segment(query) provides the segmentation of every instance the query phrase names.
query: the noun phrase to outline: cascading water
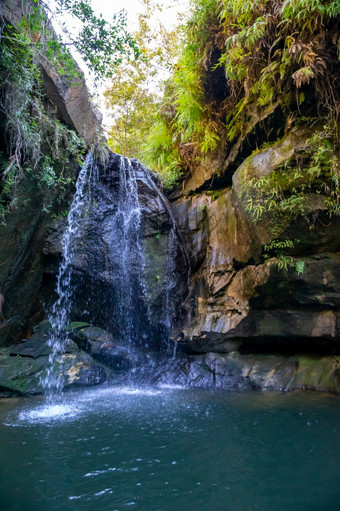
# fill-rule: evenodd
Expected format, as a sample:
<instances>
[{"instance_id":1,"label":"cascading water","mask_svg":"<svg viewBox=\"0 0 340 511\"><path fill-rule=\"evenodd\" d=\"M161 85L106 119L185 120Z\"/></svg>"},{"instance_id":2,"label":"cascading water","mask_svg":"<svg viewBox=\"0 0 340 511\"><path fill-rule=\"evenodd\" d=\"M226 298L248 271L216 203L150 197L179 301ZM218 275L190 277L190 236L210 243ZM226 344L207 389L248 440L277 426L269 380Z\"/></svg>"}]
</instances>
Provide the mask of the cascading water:
<instances>
[{"instance_id":1,"label":"cascading water","mask_svg":"<svg viewBox=\"0 0 340 511\"><path fill-rule=\"evenodd\" d=\"M119 176L117 209L110 223L110 229L106 238L109 248L109 265L110 277L113 281L116 292L116 306L117 321L121 335L124 335L126 345L131 349L131 342L137 341L140 334L138 326L138 316L135 310L136 303L135 298L143 293L142 272L144 264L144 254L141 237L141 209L138 196L138 189L135 172L129 159L120 156L119 165Z\"/></svg>"},{"instance_id":2,"label":"cascading water","mask_svg":"<svg viewBox=\"0 0 340 511\"><path fill-rule=\"evenodd\" d=\"M189 285L190 271L190 262L189 257L182 239L178 230L177 224L167 200L163 194L156 185L151 176L150 171L140 164L140 166L150 186L158 196L163 206L167 213L171 223L171 229L169 233L168 242L166 262L166 278L165 282L164 309L164 323L168 334L171 331L175 317L175 304L174 295L178 292L177 287L177 283L175 277L177 263L176 262L180 251L182 262L187 272L187 282Z\"/></svg>"},{"instance_id":3,"label":"cascading water","mask_svg":"<svg viewBox=\"0 0 340 511\"><path fill-rule=\"evenodd\" d=\"M53 306L48 318L52 328L52 334L47 342L51 349L49 357L49 365L46 375L42 381L48 400L51 400L54 392L61 392L63 388L62 357L65 351L67 339L67 333L66 328L70 320L70 315L73 289L71 285L74 257L75 257L78 245L82 237L84 229L85 214L91 204L93 189L98 179L98 166L94 163L92 154L88 154L79 174L76 185L76 189L67 219L67 226L62 237L62 260L59 268L56 291L58 297Z\"/></svg>"}]
</instances>

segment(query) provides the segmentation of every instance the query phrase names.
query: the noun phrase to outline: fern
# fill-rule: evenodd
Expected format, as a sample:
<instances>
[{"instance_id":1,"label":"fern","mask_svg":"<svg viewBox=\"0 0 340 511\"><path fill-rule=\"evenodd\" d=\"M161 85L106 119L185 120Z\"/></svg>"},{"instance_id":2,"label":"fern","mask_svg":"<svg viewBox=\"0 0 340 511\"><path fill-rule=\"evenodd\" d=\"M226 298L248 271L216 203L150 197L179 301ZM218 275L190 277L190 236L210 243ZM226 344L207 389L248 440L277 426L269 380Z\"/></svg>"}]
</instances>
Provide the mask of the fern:
<instances>
[{"instance_id":1,"label":"fern","mask_svg":"<svg viewBox=\"0 0 340 511\"><path fill-rule=\"evenodd\" d=\"M183 159L183 144L196 148L194 158L198 159L205 153L214 150L220 145L226 150L226 156L236 138L245 148L247 135L253 130L257 119L266 119L278 104L292 124L298 122L298 116L309 116L315 100L317 115L325 115L329 121L337 119L338 113L339 93L334 84L339 75L335 54L340 58L340 40L337 34L336 20L340 13L340 1L333 0L191 0L191 14L183 30L183 44L180 57L172 78L174 115L167 122L164 137L170 135L174 150L174 169L185 168L186 164ZM332 212L338 211L337 193L334 184L334 176L326 179L326 165L317 162L307 161L305 171L306 181L302 190L299 183L303 169L297 164L292 168L280 173L281 183L269 182L263 193L247 203L257 221L262 218L267 208L274 214L305 214L307 206L300 196L314 187L318 189ZM210 73L219 67L224 69L228 96L222 105L216 105L210 97L206 85L211 79ZM221 52L218 62L212 62L212 53ZM282 193L281 184L288 186L289 192ZM327 181L330 192L323 187ZM333 135L338 132L334 126Z\"/></svg>"}]
</instances>

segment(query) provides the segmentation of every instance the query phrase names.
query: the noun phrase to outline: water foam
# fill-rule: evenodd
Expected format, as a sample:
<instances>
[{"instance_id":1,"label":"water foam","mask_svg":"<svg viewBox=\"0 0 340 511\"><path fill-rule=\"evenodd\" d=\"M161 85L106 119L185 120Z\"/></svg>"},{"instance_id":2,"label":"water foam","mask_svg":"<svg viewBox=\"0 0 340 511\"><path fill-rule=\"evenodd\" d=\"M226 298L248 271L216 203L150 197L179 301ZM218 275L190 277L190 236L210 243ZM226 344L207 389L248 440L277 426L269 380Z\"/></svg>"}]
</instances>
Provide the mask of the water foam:
<instances>
[{"instance_id":1,"label":"water foam","mask_svg":"<svg viewBox=\"0 0 340 511\"><path fill-rule=\"evenodd\" d=\"M51 419L66 418L74 417L78 413L74 406L63 404L52 404L45 406L41 407L41 406L35 409L27 411L27 410L22 411L19 415L19 420L27 422L31 422L42 421Z\"/></svg>"},{"instance_id":2,"label":"water foam","mask_svg":"<svg viewBox=\"0 0 340 511\"><path fill-rule=\"evenodd\" d=\"M59 420L68 421L73 421L84 415L89 414L92 410L103 411L114 408L120 411L118 412L136 410L136 401L142 397L149 401L149 398L165 396L171 395L173 390L179 390L176 386L165 386L159 387L145 387L123 386L116 386L93 389L86 391L73 393L59 398L59 402L50 404L46 403L43 405L34 403L30 408L25 407L18 415L11 414L11 420L5 424L11 426L28 425L38 423L44 423L49 424Z\"/></svg>"}]
</instances>

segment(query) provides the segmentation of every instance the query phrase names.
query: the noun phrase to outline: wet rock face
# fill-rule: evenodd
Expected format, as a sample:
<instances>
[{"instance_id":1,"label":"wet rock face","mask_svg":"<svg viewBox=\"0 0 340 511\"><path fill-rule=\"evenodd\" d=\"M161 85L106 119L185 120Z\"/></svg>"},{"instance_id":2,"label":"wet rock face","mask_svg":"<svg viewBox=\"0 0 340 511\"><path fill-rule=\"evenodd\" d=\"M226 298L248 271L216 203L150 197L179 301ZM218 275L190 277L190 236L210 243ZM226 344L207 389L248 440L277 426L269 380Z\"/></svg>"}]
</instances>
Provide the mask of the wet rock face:
<instances>
[{"instance_id":1,"label":"wet rock face","mask_svg":"<svg viewBox=\"0 0 340 511\"><path fill-rule=\"evenodd\" d=\"M36 322L41 319L42 305L40 299L43 280L43 268L41 258L41 253L49 223L49 219L42 209L41 199L36 193L35 185L28 179L18 185L22 187L23 197L29 198L29 206L21 207L11 212L6 219L6 225L0 225L0 288L4 297L3 311L4 321L0 323L0 346L10 345L26 336Z\"/></svg>"},{"instance_id":2,"label":"wet rock face","mask_svg":"<svg viewBox=\"0 0 340 511\"><path fill-rule=\"evenodd\" d=\"M210 353L188 356L180 355L173 359L171 363L167 365L160 363L154 370L150 378L153 383L163 385L169 383L186 387L198 387L220 389L231 391L257 391L274 390L278 391L315 390L330 392L340 394L340 356L294 355L290 356L262 354L242 354L235 351L230 353Z\"/></svg>"},{"instance_id":3,"label":"wet rock face","mask_svg":"<svg viewBox=\"0 0 340 511\"><path fill-rule=\"evenodd\" d=\"M31 332L33 327L43 316L42 294L44 269L41 256L47 232L51 223L51 217L46 211L43 198L37 189L37 182L26 173L25 179L17 185L20 202L6 217L6 225L0 224L0 292L4 297L3 312L4 318L0 317L0 346L8 346L20 340ZM73 80L63 78L45 58L41 57L39 63L43 78L40 86L49 112L62 123L75 130L79 136L83 137L87 145L91 146L103 139L101 127L101 116L91 102L84 78L75 61L74 67L81 74ZM3 0L0 5L0 9L2 21L14 27L19 26L23 16L34 3L18 0ZM74 190L72 183L65 192L48 190L48 200L51 213L67 209ZM77 161L70 161L64 174L75 177L80 170ZM4 119L0 121L3 128Z\"/></svg>"},{"instance_id":4,"label":"wet rock face","mask_svg":"<svg viewBox=\"0 0 340 511\"><path fill-rule=\"evenodd\" d=\"M124 330L124 321L129 317L127 327L138 333L139 339L135 339L137 344L145 344L149 347L155 347L160 344L163 333L167 327L167 311L174 321L182 299L186 292L187 278L187 265L176 233L176 229L169 204L158 188L157 179L135 160L128 164L132 167L129 171L134 174L138 191L138 202L132 209L136 223L141 223L138 232L132 231L122 237L122 233L117 231L117 212L130 198L122 195L122 157L111 152L108 164L99 166L99 177L94 188L92 201L82 229L81 239L78 243L73 263L73 275L71 285L74 289L72 319L89 321L113 332L121 343L128 334ZM67 226L66 220L59 220L53 225L44 247L47 288L52 291L55 287L55 278L61 258L62 248L62 236ZM129 222L128 212L122 212L119 222ZM127 296L121 294L122 286L130 290ZM128 301L129 310L124 312L124 300ZM123 243L131 243L131 249L127 250ZM121 260L124 252L127 261ZM133 183L126 185L132 187Z\"/></svg>"},{"instance_id":5,"label":"wet rock face","mask_svg":"<svg viewBox=\"0 0 340 511\"><path fill-rule=\"evenodd\" d=\"M129 371L138 361L138 354L135 347L132 351L130 346L122 341L117 341L112 334L98 327L87 327L79 330L74 338L78 346L90 354L94 359L115 370L116 371Z\"/></svg>"}]
</instances>

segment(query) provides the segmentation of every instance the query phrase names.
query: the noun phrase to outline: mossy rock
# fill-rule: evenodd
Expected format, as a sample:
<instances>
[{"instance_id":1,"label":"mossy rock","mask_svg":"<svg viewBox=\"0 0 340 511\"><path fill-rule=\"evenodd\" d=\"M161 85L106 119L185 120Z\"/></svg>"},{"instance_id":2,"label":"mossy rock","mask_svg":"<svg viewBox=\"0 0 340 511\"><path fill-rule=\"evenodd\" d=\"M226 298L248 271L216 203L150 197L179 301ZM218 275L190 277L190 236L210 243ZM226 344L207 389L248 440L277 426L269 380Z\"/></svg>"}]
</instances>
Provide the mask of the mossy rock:
<instances>
[{"instance_id":1,"label":"mossy rock","mask_svg":"<svg viewBox=\"0 0 340 511\"><path fill-rule=\"evenodd\" d=\"M33 333L44 333L50 331L52 328L50 321L47 319L45 319L38 324L34 326L33 331Z\"/></svg>"},{"instance_id":2,"label":"mossy rock","mask_svg":"<svg viewBox=\"0 0 340 511\"><path fill-rule=\"evenodd\" d=\"M77 336L79 340L84 341L96 342L101 343L109 342L110 343L114 341L114 338L112 334L101 328L92 326L90 327L82 328L77 332Z\"/></svg>"},{"instance_id":3,"label":"mossy rock","mask_svg":"<svg viewBox=\"0 0 340 511\"><path fill-rule=\"evenodd\" d=\"M10 356L10 348L5 348L0 350L0 397L19 395L28 395L39 394L43 392L42 382L50 365L49 356L42 356L35 359L30 357ZM92 359L89 355L78 350L74 350L66 353L62 356L62 364L61 368L65 387L80 386L86 386L100 384L109 379L110 375L110 371L100 363Z\"/></svg>"},{"instance_id":4,"label":"mossy rock","mask_svg":"<svg viewBox=\"0 0 340 511\"><path fill-rule=\"evenodd\" d=\"M90 324L86 322L76 321L74 321L69 324L66 329L67 332L74 332L84 328L90 327Z\"/></svg>"},{"instance_id":5,"label":"mossy rock","mask_svg":"<svg viewBox=\"0 0 340 511\"><path fill-rule=\"evenodd\" d=\"M36 359L28 357L14 356L10 356L10 348L1 350L0 359L0 386L2 395L20 395L37 394L42 392L42 387L40 381L40 379L45 370L48 363L48 356L40 357Z\"/></svg>"},{"instance_id":6,"label":"mossy rock","mask_svg":"<svg viewBox=\"0 0 340 511\"><path fill-rule=\"evenodd\" d=\"M298 365L297 373L291 385L291 389L298 388L327 391L329 392L340 393L340 357L335 356L331 357L304 356L300 356L296 358Z\"/></svg>"}]
</instances>

